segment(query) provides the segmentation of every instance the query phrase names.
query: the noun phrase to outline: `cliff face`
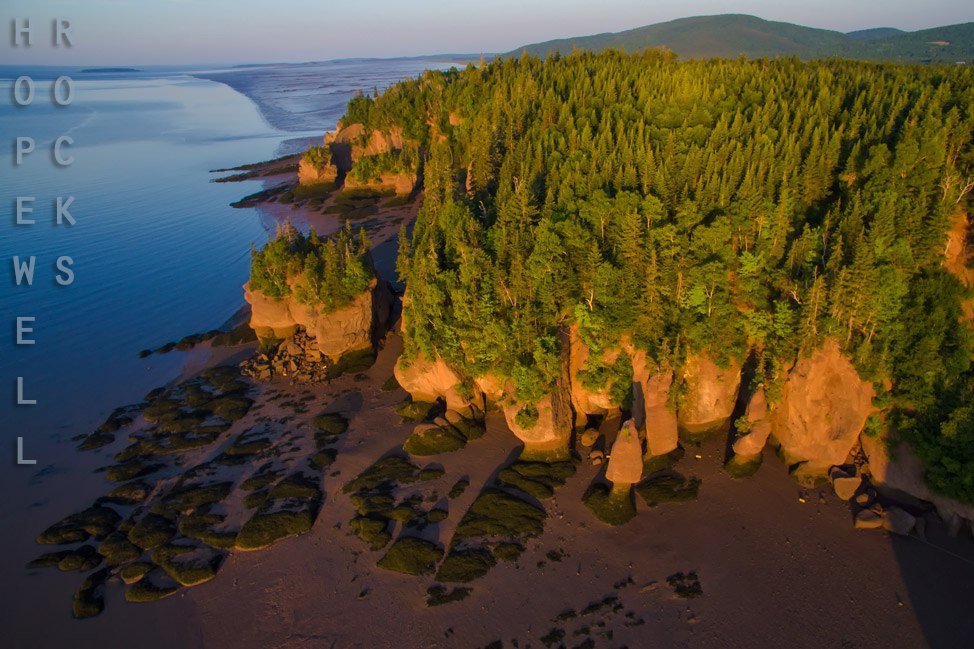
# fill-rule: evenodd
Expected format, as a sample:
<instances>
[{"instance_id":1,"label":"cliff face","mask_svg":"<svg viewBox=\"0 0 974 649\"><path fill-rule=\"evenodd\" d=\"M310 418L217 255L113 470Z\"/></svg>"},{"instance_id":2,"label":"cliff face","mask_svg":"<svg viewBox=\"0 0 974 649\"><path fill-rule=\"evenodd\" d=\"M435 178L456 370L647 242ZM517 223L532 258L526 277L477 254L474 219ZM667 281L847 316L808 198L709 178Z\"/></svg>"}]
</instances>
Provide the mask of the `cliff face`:
<instances>
[{"instance_id":1,"label":"cliff face","mask_svg":"<svg viewBox=\"0 0 974 649\"><path fill-rule=\"evenodd\" d=\"M685 432L692 436L705 434L721 429L727 425L735 405L740 384L741 364L735 361L731 362L727 368L720 368L704 354L698 354L689 357L683 367L682 377L687 389L681 401L678 413L679 424Z\"/></svg>"},{"instance_id":2,"label":"cliff face","mask_svg":"<svg viewBox=\"0 0 974 649\"><path fill-rule=\"evenodd\" d=\"M448 366L442 359L430 360L421 355L407 362L401 356L394 367L394 374L399 384L417 401L434 402L442 398L446 403L448 408L463 413L472 408L480 412L483 408L483 396L475 390L472 395L463 390L461 377Z\"/></svg>"},{"instance_id":3,"label":"cliff face","mask_svg":"<svg viewBox=\"0 0 974 649\"><path fill-rule=\"evenodd\" d=\"M385 327L390 315L392 299L385 283L374 279L368 289L353 300L348 306L329 313L323 313L316 306L299 303L292 295L279 300L270 298L259 291L250 291L249 284L245 286L245 299L252 306L251 325L259 339L288 339L301 327L314 342L321 355L335 361L348 353L372 348L375 340Z\"/></svg>"},{"instance_id":4,"label":"cliff face","mask_svg":"<svg viewBox=\"0 0 974 649\"><path fill-rule=\"evenodd\" d=\"M783 390L782 398L772 417L772 430L788 464L804 463L803 474L826 474L831 466L844 463L857 440L871 410L874 393L872 385L860 379L854 367L842 353L836 340L828 340L824 346L809 357L801 359L790 372Z\"/></svg>"},{"instance_id":5,"label":"cliff face","mask_svg":"<svg viewBox=\"0 0 974 649\"><path fill-rule=\"evenodd\" d=\"M651 456L664 455L676 449L679 441L677 416L674 410L668 406L670 389L673 381L673 371L669 368L662 368L651 365L643 351L636 351L632 354L634 387L633 402L633 416L638 427L645 427L647 444L646 455Z\"/></svg>"},{"instance_id":6,"label":"cliff face","mask_svg":"<svg viewBox=\"0 0 974 649\"><path fill-rule=\"evenodd\" d=\"M605 415L609 413L617 413L619 409L619 404L614 403L609 393L610 389L608 385L596 391L585 387L579 377L579 373L585 369L591 355L589 348L581 339L577 325L572 325L569 331L569 365L572 405L577 413L589 415ZM618 349L604 353L598 361L599 365L608 367L614 363L620 352Z\"/></svg>"},{"instance_id":7,"label":"cliff face","mask_svg":"<svg viewBox=\"0 0 974 649\"><path fill-rule=\"evenodd\" d=\"M336 181L338 173L337 167L333 164L329 163L321 167L317 167L303 157L299 160L298 173L298 181L300 185L313 185L327 182L332 183Z\"/></svg>"}]
</instances>

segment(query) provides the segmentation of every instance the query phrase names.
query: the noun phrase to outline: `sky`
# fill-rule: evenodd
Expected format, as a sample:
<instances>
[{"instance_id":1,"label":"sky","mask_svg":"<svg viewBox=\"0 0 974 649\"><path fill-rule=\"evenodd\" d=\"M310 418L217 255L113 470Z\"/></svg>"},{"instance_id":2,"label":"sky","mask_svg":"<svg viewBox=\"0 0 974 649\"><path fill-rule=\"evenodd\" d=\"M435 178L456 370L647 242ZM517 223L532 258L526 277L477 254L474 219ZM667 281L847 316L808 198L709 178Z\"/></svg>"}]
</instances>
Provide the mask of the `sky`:
<instances>
[{"instance_id":1,"label":"sky","mask_svg":"<svg viewBox=\"0 0 974 649\"><path fill-rule=\"evenodd\" d=\"M622 30L693 15L740 13L843 32L872 27L894 27L909 30L974 21L972 0L447 0L138 0L3 0L3 17L8 29L1 64L105 65L198 64L293 62L354 57L386 57L449 53L489 53L510 51L521 45L556 38ZM52 48L50 24L56 16L72 21L75 45L69 50ZM14 19L30 18L36 35L31 48L12 48L11 26Z\"/></svg>"}]
</instances>

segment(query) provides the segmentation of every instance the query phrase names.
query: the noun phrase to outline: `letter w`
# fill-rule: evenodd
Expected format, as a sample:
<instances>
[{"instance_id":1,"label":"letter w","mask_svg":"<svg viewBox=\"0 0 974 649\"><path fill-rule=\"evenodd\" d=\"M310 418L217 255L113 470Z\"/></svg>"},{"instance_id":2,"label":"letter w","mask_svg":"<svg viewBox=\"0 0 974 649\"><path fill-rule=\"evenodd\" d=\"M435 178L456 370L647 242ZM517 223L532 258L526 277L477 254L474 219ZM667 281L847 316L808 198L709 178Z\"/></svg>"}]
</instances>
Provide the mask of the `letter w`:
<instances>
[{"instance_id":1,"label":"letter w","mask_svg":"<svg viewBox=\"0 0 974 649\"><path fill-rule=\"evenodd\" d=\"M36 257L32 256L29 258L29 262L21 262L19 256L13 256L13 262L16 285L20 286L25 276L27 277L27 286L32 286L34 274Z\"/></svg>"}]
</instances>

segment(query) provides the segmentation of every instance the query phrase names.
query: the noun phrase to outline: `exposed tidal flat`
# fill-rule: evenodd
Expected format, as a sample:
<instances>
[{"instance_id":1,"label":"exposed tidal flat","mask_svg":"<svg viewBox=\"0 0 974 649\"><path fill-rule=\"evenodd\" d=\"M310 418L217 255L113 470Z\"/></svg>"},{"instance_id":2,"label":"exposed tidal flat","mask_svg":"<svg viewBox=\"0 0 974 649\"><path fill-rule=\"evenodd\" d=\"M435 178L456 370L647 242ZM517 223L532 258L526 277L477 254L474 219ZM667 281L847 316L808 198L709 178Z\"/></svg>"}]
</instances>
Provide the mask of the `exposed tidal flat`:
<instances>
[{"instance_id":1,"label":"exposed tidal flat","mask_svg":"<svg viewBox=\"0 0 974 649\"><path fill-rule=\"evenodd\" d=\"M862 534L851 528L849 507L825 489L801 488L789 479L785 465L770 460L750 481L736 481L723 470L724 439L688 443L672 474L640 484L636 516L614 510L611 493L592 495L601 470L587 462L532 463L515 460L519 445L497 411L475 426L407 398L392 375L403 342L395 330L386 336L373 366L309 388L282 380L255 386L217 370L194 378L195 370L240 356L206 358L206 348L196 350L170 391L150 393L137 409L117 413L78 461L99 469L55 516L47 505L29 534L41 533L60 516L81 510L118 481L130 486L103 501L127 515L144 501L152 510L132 526L93 514L49 528L50 534L96 534L108 561L131 562L120 576L145 585L125 591L115 579L106 590L105 613L80 623L69 620L69 595L82 579L47 569L30 577L44 587L46 625L17 623L16 645L58 646L56 634L78 646L119 646L118 637L152 646L493 646L962 646L971 579L943 580L938 574L970 575L969 549L932 524L926 540ZM264 208L268 217L339 220L332 214L275 204ZM62 570L88 566L90 551L57 557ZM610 420L592 443L606 450L617 429ZM185 562L189 538L215 550ZM215 325L212 321L150 341L152 345ZM410 216L411 209L381 207L375 218ZM83 613L96 583L77 590ZM601 519L632 518L624 528L603 525ZM184 488L203 477L219 489ZM147 551L158 568L132 558ZM122 603L162 597L165 601L139 604ZM31 559L45 549L32 545ZM377 254L387 266L392 255Z\"/></svg>"}]
</instances>

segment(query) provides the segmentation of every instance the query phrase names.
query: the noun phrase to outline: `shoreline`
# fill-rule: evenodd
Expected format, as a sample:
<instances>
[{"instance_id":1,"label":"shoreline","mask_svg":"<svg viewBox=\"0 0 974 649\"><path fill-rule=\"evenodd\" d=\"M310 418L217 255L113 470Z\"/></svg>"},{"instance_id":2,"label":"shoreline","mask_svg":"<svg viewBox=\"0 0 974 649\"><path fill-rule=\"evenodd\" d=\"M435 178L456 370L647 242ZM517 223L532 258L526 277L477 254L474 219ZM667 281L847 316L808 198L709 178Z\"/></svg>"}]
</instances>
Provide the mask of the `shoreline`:
<instances>
[{"instance_id":1,"label":"shoreline","mask_svg":"<svg viewBox=\"0 0 974 649\"><path fill-rule=\"evenodd\" d=\"M113 637L138 637L148 648L178 646L298 647L325 642L354 647L421 646L485 646L497 640L534 645L553 630L564 632L566 645L592 638L598 646L638 646L649 637L669 647L751 647L757 637L763 644L796 646L961 646L974 630L963 605L974 596L974 550L963 540L949 538L939 520L928 520L928 541L852 529L850 507L825 489L802 489L788 476L786 467L770 454L755 477L736 481L723 470L724 440L718 436L693 445L676 470L703 479L699 500L645 509L626 527L602 526L582 505L582 493L601 470L586 462L545 507L549 513L544 535L527 543L527 552L513 565L502 565L472 583L468 599L428 609L423 603L426 582L373 567L381 552L369 552L347 529L354 510L341 485L402 443L412 430L393 410L407 394L400 388L384 389L402 345L395 325L382 341L375 364L364 372L309 386L278 380L257 386L253 408L271 420L291 416L276 394L314 394L310 415L335 403L350 422L333 465L323 476L324 504L311 531L255 552L231 551L215 580L160 602L139 605L122 602L120 588L110 586L104 614L81 623L70 619L70 578L49 571L28 577L45 602L46 637L36 637L38 629L14 628L13 643L47 647L70 641L81 646L117 647ZM432 535L444 543L475 496L515 454L519 444L497 412L487 418L488 435L457 452L429 458L447 472L431 486L441 493L461 477L470 481L472 488L449 505L449 517ZM325 211L333 197L316 206L271 203L258 208L269 222L292 221L317 228L340 227L340 219ZM188 352L174 386L204 370L252 353L250 346L214 349L207 342ZM686 570L698 573L704 595L691 600L675 596L665 579ZM392 242L400 224L409 224L417 206L414 202L400 222L375 227L374 248ZM356 622L377 608L387 611L385 624L364 629ZM282 173L262 178L265 188L288 180ZM93 493L106 484L96 475L82 492ZM616 598L609 607L584 612L606 598ZM924 578L928 575L954 574L952 582ZM96 464L94 454L85 454L84 466ZM380 208L374 219L393 213Z\"/></svg>"}]
</instances>

